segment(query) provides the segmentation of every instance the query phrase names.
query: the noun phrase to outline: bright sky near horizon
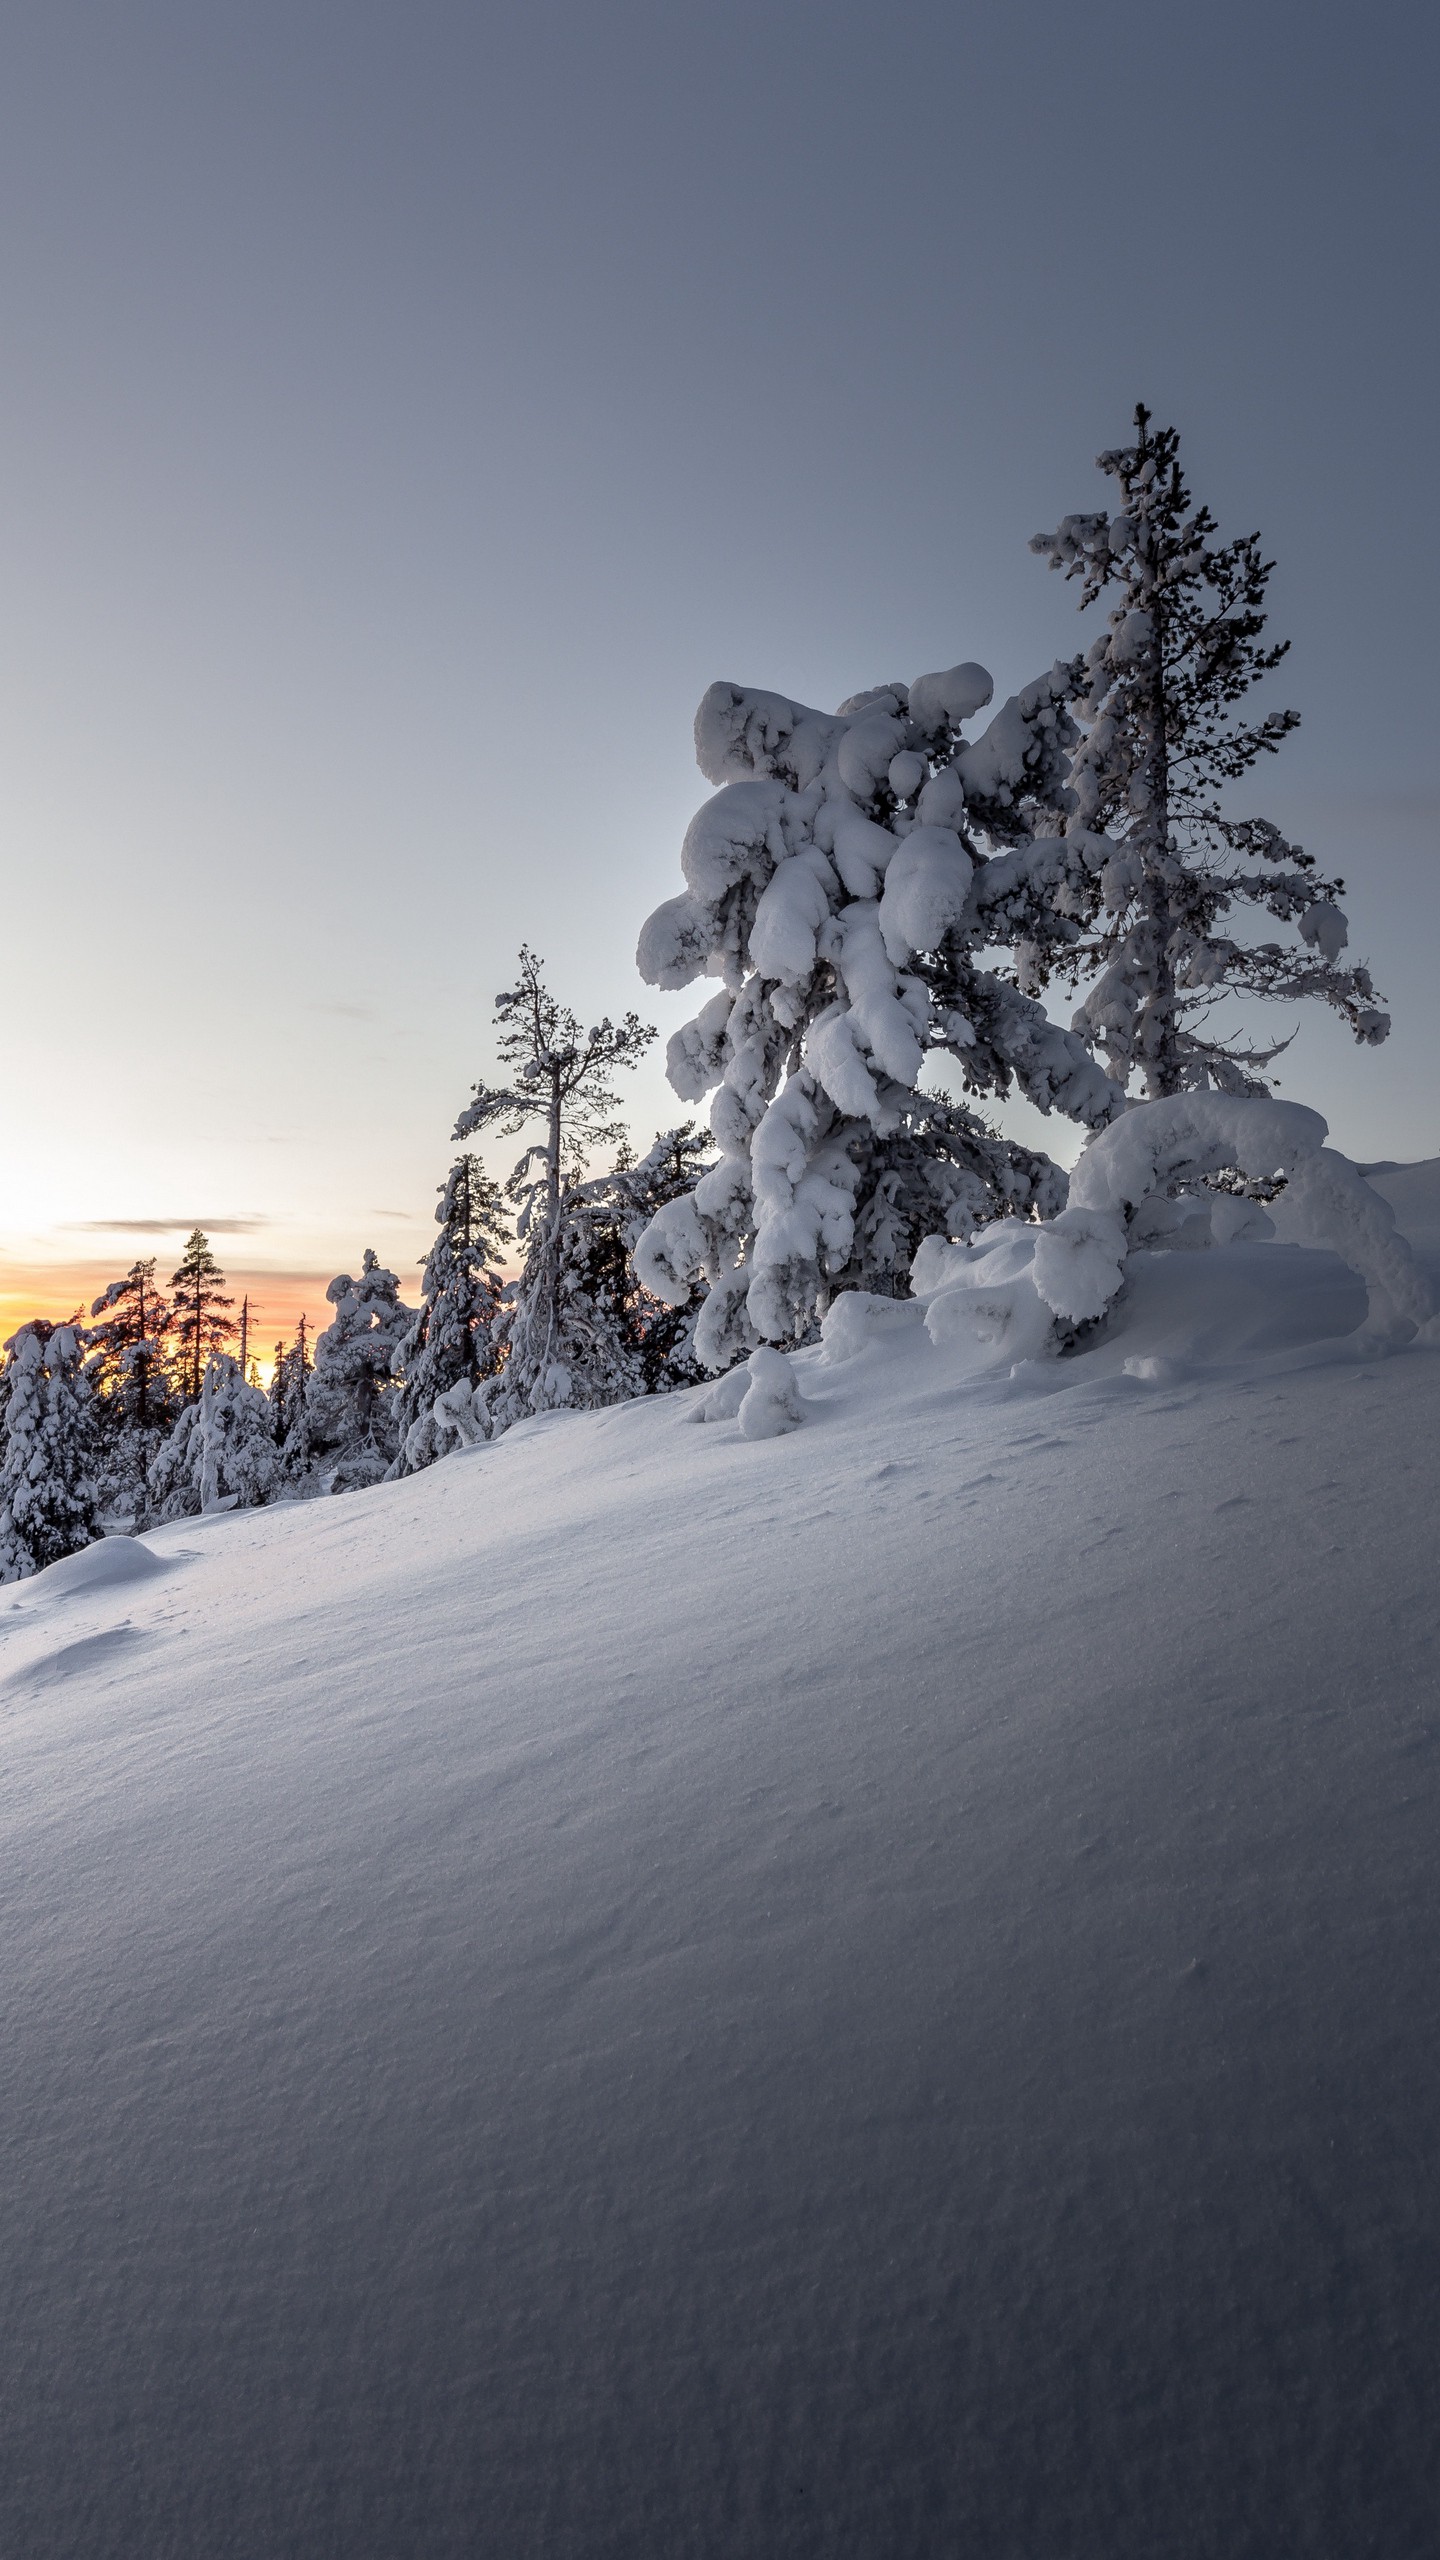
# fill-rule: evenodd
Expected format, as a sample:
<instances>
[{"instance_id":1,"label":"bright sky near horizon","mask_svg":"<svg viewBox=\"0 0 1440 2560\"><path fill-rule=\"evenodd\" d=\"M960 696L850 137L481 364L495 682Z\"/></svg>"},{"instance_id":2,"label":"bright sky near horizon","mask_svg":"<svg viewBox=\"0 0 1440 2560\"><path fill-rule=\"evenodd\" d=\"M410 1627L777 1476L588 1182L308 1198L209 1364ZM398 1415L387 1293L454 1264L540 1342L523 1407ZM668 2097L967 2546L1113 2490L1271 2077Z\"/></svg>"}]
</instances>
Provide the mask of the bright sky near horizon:
<instances>
[{"instance_id":1,"label":"bright sky near horizon","mask_svg":"<svg viewBox=\"0 0 1440 2560\"><path fill-rule=\"evenodd\" d=\"M829 706L861 686L978 656L1005 692L1077 644L1074 594L1026 552L1029 534L1103 498L1092 455L1123 436L1137 395L1182 429L1193 480L1229 535L1259 524L1275 558L1274 628L1295 642L1282 681L1306 725L1248 797L1348 877L1352 932L1397 1020L1387 1049L1359 1053L1328 1016L1303 1023L1282 1078L1359 1158L1440 1151L1431 1039L1439 948L1433 494L1436 20L1417 6L1061 6L922 0L901 19L838 5L580 8L256 0L224 13L161 0L4 10L0 291L7 502L0 528L0 847L8 928L0 1052L0 1313L64 1272L101 1278L151 1249L169 1269L194 1218L210 1218L217 1251L283 1290L376 1251L412 1275L468 1086L493 1067L489 1006L525 936L583 1016L635 1006L668 1031L694 1004L642 990L632 960L639 922L679 885L678 840L701 796L689 725L704 685L731 676ZM631 1095L638 1136L677 1116L656 1053Z\"/></svg>"}]
</instances>

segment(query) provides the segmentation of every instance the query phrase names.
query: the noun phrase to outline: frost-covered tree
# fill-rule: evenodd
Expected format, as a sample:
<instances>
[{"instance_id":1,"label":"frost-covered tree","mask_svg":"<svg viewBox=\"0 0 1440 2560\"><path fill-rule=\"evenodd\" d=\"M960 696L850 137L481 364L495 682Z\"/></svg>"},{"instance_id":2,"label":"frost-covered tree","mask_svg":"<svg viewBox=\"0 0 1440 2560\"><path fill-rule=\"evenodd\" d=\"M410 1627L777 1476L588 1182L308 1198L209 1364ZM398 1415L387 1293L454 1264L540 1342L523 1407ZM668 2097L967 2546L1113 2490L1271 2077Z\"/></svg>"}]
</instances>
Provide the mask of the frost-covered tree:
<instances>
[{"instance_id":1,"label":"frost-covered tree","mask_svg":"<svg viewBox=\"0 0 1440 2560\"><path fill-rule=\"evenodd\" d=\"M187 1241L180 1266L171 1277L173 1342L179 1387L187 1403L199 1402L207 1362L213 1354L223 1349L232 1331L230 1315L234 1300L225 1293L225 1276L216 1262L207 1237L197 1225Z\"/></svg>"},{"instance_id":2,"label":"frost-covered tree","mask_svg":"<svg viewBox=\"0 0 1440 2560\"><path fill-rule=\"evenodd\" d=\"M642 1282L633 1263L634 1247L661 1206L689 1191L710 1167L711 1151L692 1123L660 1133L644 1158L632 1163L625 1148L612 1171L567 1188L562 1205L562 1227L574 1273L573 1294L589 1312L602 1352L610 1393L596 1401L669 1391L696 1383L704 1375L693 1354L693 1334L701 1303L697 1295L677 1306L655 1296Z\"/></svg>"},{"instance_id":3,"label":"frost-covered tree","mask_svg":"<svg viewBox=\"0 0 1440 2560\"><path fill-rule=\"evenodd\" d=\"M636 1064L655 1035L632 1011L617 1025L607 1018L588 1029L544 987L539 957L527 945L521 949L516 984L495 998L496 1044L512 1075L504 1088L478 1084L453 1133L458 1141L483 1131L513 1137L539 1122L544 1134L522 1154L506 1187L518 1205L517 1234L526 1254L522 1273L509 1287L494 1338L503 1363L496 1377L482 1381L473 1400L479 1428L496 1431L524 1415L558 1407L604 1404L639 1391L634 1351L610 1304L586 1284L595 1207L580 1177L592 1152L623 1142L614 1076Z\"/></svg>"},{"instance_id":4,"label":"frost-covered tree","mask_svg":"<svg viewBox=\"0 0 1440 2560\"><path fill-rule=\"evenodd\" d=\"M387 1473L397 1453L396 1435L399 1389L393 1374L394 1357L414 1318L415 1310L399 1300L397 1275L379 1265L376 1255L367 1247L359 1279L343 1273L330 1282L326 1297L336 1311L329 1327L317 1337L308 1398L308 1429L311 1451L321 1462L331 1490L341 1492L377 1482Z\"/></svg>"},{"instance_id":5,"label":"frost-covered tree","mask_svg":"<svg viewBox=\"0 0 1440 2560\"><path fill-rule=\"evenodd\" d=\"M302 1311L291 1345L277 1344L269 1402L272 1436L281 1456L282 1472L288 1484L302 1485L311 1473L312 1456L309 1407L313 1363L308 1344L308 1319Z\"/></svg>"},{"instance_id":6,"label":"frost-covered tree","mask_svg":"<svg viewBox=\"0 0 1440 2560\"><path fill-rule=\"evenodd\" d=\"M85 1373L93 1391L99 1478L106 1511L142 1519L147 1505L148 1470L157 1447L173 1425L178 1405L166 1345L171 1319L168 1301L156 1284L154 1257L137 1261L93 1302Z\"/></svg>"},{"instance_id":7,"label":"frost-covered tree","mask_svg":"<svg viewBox=\"0 0 1440 2560\"><path fill-rule=\"evenodd\" d=\"M390 1471L393 1477L413 1472L442 1454L432 1417L437 1401L466 1380L472 1389L497 1369L495 1333L504 1287L502 1264L510 1238L501 1195L476 1155L468 1151L458 1158L441 1189L435 1215L440 1231L423 1266L422 1305L396 1351L394 1366L399 1383L396 1426L400 1449Z\"/></svg>"},{"instance_id":8,"label":"frost-covered tree","mask_svg":"<svg viewBox=\"0 0 1440 2560\"><path fill-rule=\"evenodd\" d=\"M564 1407L589 1409L629 1399L646 1391L643 1357L630 1320L630 1271L619 1210L608 1196L608 1177L592 1183L565 1179L555 1208L532 1221L525 1262L518 1278L508 1284L494 1336L500 1365L475 1389L471 1410L482 1434L493 1436L532 1414Z\"/></svg>"},{"instance_id":9,"label":"frost-covered tree","mask_svg":"<svg viewBox=\"0 0 1440 2560\"><path fill-rule=\"evenodd\" d=\"M1064 1207L1068 1187L1065 1174L1047 1157L1001 1136L972 1111L941 1093L921 1092L906 1100L896 1130L855 1142L852 1155L858 1171L853 1243L849 1259L832 1277L832 1290L858 1288L879 1296L908 1295L908 1272L923 1239L935 1235L962 1240L986 1223L1003 1217L1050 1218Z\"/></svg>"},{"instance_id":10,"label":"frost-covered tree","mask_svg":"<svg viewBox=\"0 0 1440 2560\"><path fill-rule=\"evenodd\" d=\"M36 1319L7 1340L0 1382L0 1584L21 1579L92 1543L101 1534L96 1476L93 1396L84 1369L86 1338L79 1328Z\"/></svg>"},{"instance_id":11,"label":"frost-covered tree","mask_svg":"<svg viewBox=\"0 0 1440 2560\"><path fill-rule=\"evenodd\" d=\"M188 1405L151 1463L150 1493L159 1518L166 1520L264 1504L276 1498L283 1481L281 1461L274 1442L269 1399L246 1379L237 1360L220 1352L208 1359L198 1402Z\"/></svg>"},{"instance_id":12,"label":"frost-covered tree","mask_svg":"<svg viewBox=\"0 0 1440 2560\"><path fill-rule=\"evenodd\" d=\"M1263 1071L1287 1042L1256 1047L1209 1026L1215 1008L1227 999L1322 999L1340 1012L1362 1044L1383 1041L1389 1027L1365 967L1341 965L1348 929L1338 903L1344 883L1319 876L1313 859L1264 818L1231 815L1228 790L1299 724L1294 710L1242 711L1251 689L1281 662L1289 643L1265 644L1265 595L1271 571L1256 533L1220 545L1210 509L1193 504L1173 428L1155 429L1143 405L1135 411L1135 442L1099 455L1098 468L1116 485L1116 512L1070 516L1030 546L1081 587L1081 607L1113 597L1106 628L1085 657L1085 679L1072 704L1085 729L1068 777L1076 799L1064 832L1081 857L1083 935L1068 954L1036 954L1037 979L1057 957L1071 977L1100 972L1074 1023L1123 1084L1136 1072L1153 1098L1209 1085L1233 1093L1264 1094ZM1236 908L1295 929L1291 939L1238 938L1226 928Z\"/></svg>"},{"instance_id":13,"label":"frost-covered tree","mask_svg":"<svg viewBox=\"0 0 1440 2560\"><path fill-rule=\"evenodd\" d=\"M680 858L688 887L649 918L636 956L644 979L671 988L711 974L724 986L668 1044L669 1080L687 1101L713 1093L709 1118L722 1158L690 1194L661 1210L636 1248L645 1285L679 1304L699 1281L708 1288L694 1343L707 1367L723 1368L761 1342L805 1339L838 1285L894 1286L901 1266L883 1264L884 1238L910 1234L918 1217L961 1217L1038 1198L1036 1160L1003 1148L979 1120L920 1089L926 1059L943 1053L972 1095L1012 1091L1093 1127L1114 1114L1122 1098L1078 1037L1057 1026L1020 981L1078 939L1089 886L1082 849L1059 832L1071 807L1067 763L1080 735L1067 711L1080 665L1060 665L1010 699L977 737L965 727L992 698L990 677L972 663L854 697L833 716L728 684L712 686L696 715L697 762L718 791L690 824ZM933 1188L916 1171L932 1139L938 1168ZM1017 967L987 965L987 953L1014 948Z\"/></svg>"},{"instance_id":14,"label":"frost-covered tree","mask_svg":"<svg viewBox=\"0 0 1440 2560\"><path fill-rule=\"evenodd\" d=\"M647 1154L634 1164L620 1164L601 1186L611 1213L611 1226L597 1242L597 1260L603 1259L613 1274L612 1284L639 1361L641 1388L644 1393L669 1392L695 1383L705 1374L694 1353L694 1330L703 1301L697 1291L677 1305L655 1295L641 1281L633 1260L636 1246L662 1207L688 1194L712 1167L714 1149L692 1121L659 1133Z\"/></svg>"}]
</instances>

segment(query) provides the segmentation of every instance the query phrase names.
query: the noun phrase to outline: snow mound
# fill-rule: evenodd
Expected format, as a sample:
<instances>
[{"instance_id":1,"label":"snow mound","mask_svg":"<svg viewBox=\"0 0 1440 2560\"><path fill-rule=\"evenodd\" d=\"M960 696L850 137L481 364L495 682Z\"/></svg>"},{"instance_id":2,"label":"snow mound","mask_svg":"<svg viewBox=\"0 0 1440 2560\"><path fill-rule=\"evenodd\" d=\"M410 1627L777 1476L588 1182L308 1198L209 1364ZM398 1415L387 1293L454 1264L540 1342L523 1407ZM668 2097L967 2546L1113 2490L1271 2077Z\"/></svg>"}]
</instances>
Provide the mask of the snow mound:
<instances>
[{"instance_id":1,"label":"snow mound","mask_svg":"<svg viewBox=\"0 0 1440 2560\"><path fill-rule=\"evenodd\" d=\"M929 1305L926 1321L932 1340L988 1346L992 1356L1042 1357L1061 1348L1072 1333L1103 1318L1133 1277L1136 1253L1238 1245L1274 1236L1336 1255L1366 1288L1363 1315L1352 1324L1364 1349L1384 1348L1432 1334L1440 1291L1396 1223L1393 1209L1346 1158L1323 1146L1327 1124L1302 1106L1212 1094L1189 1094L1132 1109L1090 1139L1071 1178L1068 1206L1043 1226L1013 1219L992 1224L965 1249L927 1237L912 1265L912 1290ZM1251 1201L1206 1189L1208 1176L1228 1172L1251 1178L1283 1177L1282 1210L1273 1218ZM1228 1268L1213 1288L1202 1278L1174 1314L1183 1330L1201 1310L1212 1339L1225 1338L1214 1319L1234 1280ZM1243 1325L1235 1347L1251 1340Z\"/></svg>"},{"instance_id":2,"label":"snow mound","mask_svg":"<svg viewBox=\"0 0 1440 2560\"><path fill-rule=\"evenodd\" d=\"M1440 1362L1419 1346L1358 1359L1367 1286L1337 1253L1277 1238L1182 1251L1131 1244L1107 1315L1061 1349L1017 1220L994 1240L969 1323L943 1246L925 1300L843 1299L785 1371L806 1423L757 1447L719 1388L542 1421L345 1500L175 1524L144 1549L186 1573L65 1584L64 1644L19 1600L0 1610L6 1777L0 1800L0 2140L6 2160L0 2545L34 2560L545 2554L566 2560L1024 2553L1115 2560L1428 2552L1434 2526L1433 2275L1440 2239L1440 1887L1434 1480ZM1434 1166L1376 1175L1415 1234L1440 1205ZM778 1352L732 1374L749 1402Z\"/></svg>"},{"instance_id":3,"label":"snow mound","mask_svg":"<svg viewBox=\"0 0 1440 2560\"><path fill-rule=\"evenodd\" d=\"M60 1560L27 1580L22 1589L25 1604L42 1604L117 1585L138 1581L172 1570L174 1559L160 1556L138 1538L114 1533Z\"/></svg>"}]
</instances>

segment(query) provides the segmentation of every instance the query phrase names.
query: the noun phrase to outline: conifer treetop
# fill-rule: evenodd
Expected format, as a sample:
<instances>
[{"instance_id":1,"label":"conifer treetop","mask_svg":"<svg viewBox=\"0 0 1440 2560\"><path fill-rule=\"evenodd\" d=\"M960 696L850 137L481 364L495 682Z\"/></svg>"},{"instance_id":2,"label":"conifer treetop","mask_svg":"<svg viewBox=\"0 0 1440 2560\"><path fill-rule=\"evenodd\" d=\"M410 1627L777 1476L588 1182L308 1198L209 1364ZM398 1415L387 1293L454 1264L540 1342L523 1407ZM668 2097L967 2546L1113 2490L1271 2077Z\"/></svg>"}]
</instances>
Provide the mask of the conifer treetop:
<instances>
[{"instance_id":1,"label":"conifer treetop","mask_svg":"<svg viewBox=\"0 0 1440 2560\"><path fill-rule=\"evenodd\" d=\"M494 1010L498 1052L512 1069L512 1083L498 1088L478 1082L452 1133L456 1142L487 1129L501 1136L517 1135L542 1114L547 1123L545 1142L528 1150L509 1179L512 1197L537 1186L527 1183L531 1164L538 1159L543 1167L540 1183L553 1214L564 1179L580 1173L594 1149L619 1146L625 1135L614 1075L637 1064L656 1035L632 1010L617 1024L607 1016L586 1030L571 1009L558 1003L543 982L543 961L527 944L521 946L516 982L496 995Z\"/></svg>"},{"instance_id":2,"label":"conifer treetop","mask_svg":"<svg viewBox=\"0 0 1440 2560\"><path fill-rule=\"evenodd\" d=\"M178 1343L184 1388L190 1403L199 1403L208 1358L223 1348L231 1332L229 1313L235 1303L224 1287L225 1276L216 1261L207 1236L197 1224L191 1233L170 1284L175 1293L173 1324Z\"/></svg>"},{"instance_id":3,"label":"conifer treetop","mask_svg":"<svg viewBox=\"0 0 1440 2560\"><path fill-rule=\"evenodd\" d=\"M1069 947L1037 950L1030 983L1099 972L1073 1027L1105 1055L1119 1082L1138 1071L1152 1097L1210 1084L1233 1092L1265 1093L1262 1074L1289 1042L1258 1045L1207 1025L1212 1010L1233 995L1290 1001L1317 995L1340 1013L1363 1045L1382 1041L1390 1028L1365 967L1339 964L1348 934L1340 880L1320 877L1314 859L1267 818L1235 814L1227 791L1300 725L1291 707L1248 718L1239 706L1287 655L1289 642L1266 642L1266 590L1273 569L1255 532L1223 544L1208 506L1196 505L1179 458L1179 434L1137 406L1135 442L1101 453L1097 467L1117 485L1116 511L1070 515L1030 547L1079 587L1082 610L1116 590L1105 631L1088 650L1069 707L1086 732L1071 762L1064 838L1081 852L1090 883L1078 906L1083 931ZM1298 943L1235 937L1222 928L1235 907L1254 909L1297 931Z\"/></svg>"}]
</instances>

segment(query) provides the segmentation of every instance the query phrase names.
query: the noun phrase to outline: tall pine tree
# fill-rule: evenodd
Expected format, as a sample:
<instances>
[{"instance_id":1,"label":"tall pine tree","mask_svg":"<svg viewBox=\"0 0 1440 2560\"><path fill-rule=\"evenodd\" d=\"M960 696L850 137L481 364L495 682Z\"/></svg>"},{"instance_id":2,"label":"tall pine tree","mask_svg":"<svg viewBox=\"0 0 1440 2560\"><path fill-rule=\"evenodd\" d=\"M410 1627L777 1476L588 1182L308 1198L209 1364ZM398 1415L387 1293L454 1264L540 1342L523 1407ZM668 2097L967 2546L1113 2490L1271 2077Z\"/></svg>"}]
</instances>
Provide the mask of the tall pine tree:
<instances>
[{"instance_id":1,"label":"tall pine tree","mask_svg":"<svg viewBox=\"0 0 1440 2560\"><path fill-rule=\"evenodd\" d=\"M422 1305L396 1351L394 1365L399 1384L396 1423L400 1449L390 1471L395 1477L418 1470L441 1453L432 1418L437 1401L464 1381L473 1389L499 1365L495 1329L501 1310L504 1282L501 1267L510 1236L501 1196L476 1155L467 1151L457 1159L441 1189L435 1216L440 1231L423 1266Z\"/></svg>"},{"instance_id":2,"label":"tall pine tree","mask_svg":"<svg viewBox=\"0 0 1440 2560\"><path fill-rule=\"evenodd\" d=\"M1106 628L1085 657L1085 684L1070 705L1086 732L1072 760L1066 838L1080 848L1091 884L1082 904L1089 929L1060 960L1071 983L1092 969L1100 973L1074 1023L1122 1083L1138 1072L1150 1098L1208 1085L1234 1093L1265 1093L1263 1073L1287 1042L1257 1046L1210 1023L1214 1009L1232 997L1288 1001L1318 996L1341 1014L1362 1044L1383 1041L1389 1027L1365 967L1340 964L1348 929L1338 904L1344 883L1320 877L1313 859L1264 818L1231 814L1228 790L1299 724L1289 708L1252 717L1238 709L1254 686L1277 667L1290 644L1265 644L1265 595L1272 567L1256 533L1220 545L1209 507L1194 505L1173 428L1156 429L1140 405L1134 443L1100 454L1097 467L1116 485L1117 511L1071 516L1031 546L1081 588L1081 608L1114 594ZM1238 907L1295 929L1295 940L1236 939L1226 923Z\"/></svg>"},{"instance_id":3,"label":"tall pine tree","mask_svg":"<svg viewBox=\"0 0 1440 2560\"><path fill-rule=\"evenodd\" d=\"M224 1275L215 1260L207 1236L197 1227L191 1232L180 1264L169 1283L173 1292L172 1321L179 1384L186 1404L200 1401L207 1362L212 1354L223 1349L233 1329L229 1318L234 1299L225 1294Z\"/></svg>"},{"instance_id":4,"label":"tall pine tree","mask_svg":"<svg viewBox=\"0 0 1440 2560\"><path fill-rule=\"evenodd\" d=\"M484 1130L515 1136L539 1120L544 1135L524 1152L506 1188L519 1205L517 1232L526 1252L522 1274L511 1286L496 1333L504 1368L477 1390L476 1407L486 1430L502 1429L523 1415L563 1406L604 1404L638 1391L634 1351L606 1293L596 1291L587 1267L594 1238L582 1174L587 1159L598 1147L618 1147L624 1136L614 1079L617 1072L635 1067L655 1035L632 1011L617 1025L607 1018L588 1029L544 987L539 956L523 946L516 984L495 998L496 1044L512 1075L507 1087L477 1086L453 1133L458 1141Z\"/></svg>"},{"instance_id":5,"label":"tall pine tree","mask_svg":"<svg viewBox=\"0 0 1440 2560\"><path fill-rule=\"evenodd\" d=\"M272 1436L280 1451L284 1478L292 1485L302 1486L311 1473L312 1457L309 1408L313 1362L308 1343L308 1318L302 1311L290 1346L277 1343L270 1398Z\"/></svg>"},{"instance_id":6,"label":"tall pine tree","mask_svg":"<svg viewBox=\"0 0 1440 2560\"><path fill-rule=\"evenodd\" d=\"M106 1510L142 1520L147 1506L147 1479L151 1459L176 1418L176 1398L165 1344L171 1322L169 1303L155 1281L154 1257L137 1261L93 1302L86 1374L94 1394L100 1480Z\"/></svg>"}]
</instances>

